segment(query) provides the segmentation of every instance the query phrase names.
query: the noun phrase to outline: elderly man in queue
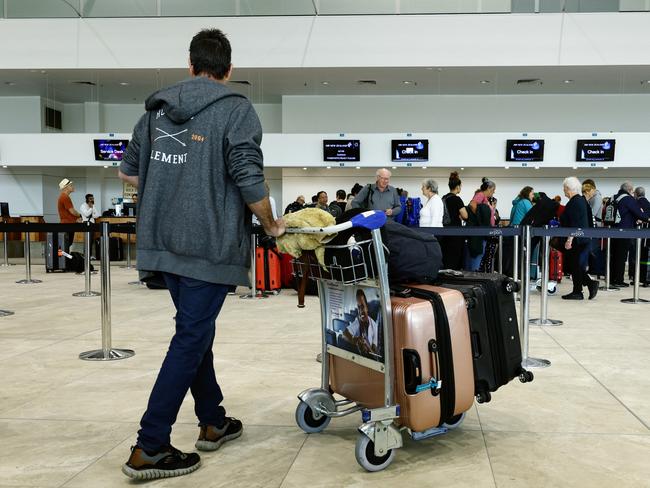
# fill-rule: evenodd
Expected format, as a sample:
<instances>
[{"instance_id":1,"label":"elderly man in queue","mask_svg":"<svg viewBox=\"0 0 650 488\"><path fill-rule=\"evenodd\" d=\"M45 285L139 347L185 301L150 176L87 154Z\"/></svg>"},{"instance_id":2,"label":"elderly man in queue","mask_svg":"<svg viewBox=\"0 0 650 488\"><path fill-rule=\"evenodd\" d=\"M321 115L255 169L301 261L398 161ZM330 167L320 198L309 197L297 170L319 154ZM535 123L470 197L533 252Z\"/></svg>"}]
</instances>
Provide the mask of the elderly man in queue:
<instances>
[{"instance_id":1,"label":"elderly man in queue","mask_svg":"<svg viewBox=\"0 0 650 488\"><path fill-rule=\"evenodd\" d=\"M357 195L352 203L352 208L360 208L384 211L388 218L392 219L401 212L401 208L399 195L396 189L390 185L391 171L383 168L376 171L376 183L366 185Z\"/></svg>"}]
</instances>

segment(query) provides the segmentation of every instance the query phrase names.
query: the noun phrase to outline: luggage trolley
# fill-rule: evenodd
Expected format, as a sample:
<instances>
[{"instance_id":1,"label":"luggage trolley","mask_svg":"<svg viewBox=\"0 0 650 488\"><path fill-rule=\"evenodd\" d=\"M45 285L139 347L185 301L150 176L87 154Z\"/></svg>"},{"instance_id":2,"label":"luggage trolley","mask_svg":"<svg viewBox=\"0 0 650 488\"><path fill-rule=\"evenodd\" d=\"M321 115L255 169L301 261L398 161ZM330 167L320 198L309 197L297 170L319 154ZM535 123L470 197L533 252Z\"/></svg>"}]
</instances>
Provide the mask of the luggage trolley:
<instances>
[{"instance_id":1,"label":"luggage trolley","mask_svg":"<svg viewBox=\"0 0 650 488\"><path fill-rule=\"evenodd\" d=\"M299 277L307 268L317 282L321 308L322 344L322 364L321 387L307 389L298 395L299 401L295 416L298 426L307 433L321 432L327 427L331 419L361 411L363 424L358 429L360 433L356 442L355 455L359 464L368 471L378 471L387 467L394 458L395 450L402 447L401 429L394 421L399 418L400 408L394 401L393 333L391 305L387 268L380 231L386 220L384 212L368 211L353 217L349 222L326 228L299 228L287 229L287 233L309 233L332 234L354 227L360 227L370 230L371 239L357 242L353 239L345 245L325 245L326 250L336 254L333 263L323 267L302 257L293 261L294 269ZM381 325L376 329L383 331L383 348L372 350L356 351L340 342L341 330L335 330L334 324L344 322L336 318L343 309L343 298L354 292L356 288L372 294L379 306ZM350 399L335 400L330 387L330 354L384 374L383 406L379 408L369 408Z\"/></svg>"}]
</instances>

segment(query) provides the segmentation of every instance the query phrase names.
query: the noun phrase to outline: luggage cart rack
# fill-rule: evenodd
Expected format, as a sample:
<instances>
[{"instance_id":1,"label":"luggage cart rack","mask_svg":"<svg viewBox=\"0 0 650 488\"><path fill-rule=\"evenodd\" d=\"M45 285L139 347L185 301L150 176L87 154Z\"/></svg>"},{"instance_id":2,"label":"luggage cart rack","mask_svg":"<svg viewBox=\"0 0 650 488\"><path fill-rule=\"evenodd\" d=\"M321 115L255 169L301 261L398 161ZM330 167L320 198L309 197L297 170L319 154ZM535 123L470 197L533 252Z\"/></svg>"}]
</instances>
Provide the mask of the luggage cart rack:
<instances>
[{"instance_id":1,"label":"luggage cart rack","mask_svg":"<svg viewBox=\"0 0 650 488\"><path fill-rule=\"evenodd\" d=\"M333 419L360 412L362 423L358 428L359 433L355 448L356 461L367 471L380 471L391 465L397 449L403 446L402 430L408 430L399 424L400 406L395 403L394 389L393 340L392 317L387 267L380 230L386 219L384 212L369 211L354 217L350 221L333 227L288 229L287 233L319 233L329 235L355 227L370 230L371 238L358 241L351 240L345 245L325 245L325 265L318 264L313 254L302 256L292 261L296 277L303 277L306 272L317 282L321 313L322 344L321 361L321 387L307 389L298 395L299 402L295 412L296 423L305 432L311 434L322 432ZM383 405L377 407L378 401L369 406L351 393L349 398L338 399L334 397L336 385L332 386L331 366L336 363L341 364L337 357L374 371L383 375ZM373 303L377 334L381 340L381 345L371 349L356 349L348 340L350 323L354 322L349 305L350 298L359 300L359 290L363 291L366 307ZM462 422L464 414L452 425L446 425L423 432L410 432L411 438L418 440L445 433Z\"/></svg>"}]
</instances>

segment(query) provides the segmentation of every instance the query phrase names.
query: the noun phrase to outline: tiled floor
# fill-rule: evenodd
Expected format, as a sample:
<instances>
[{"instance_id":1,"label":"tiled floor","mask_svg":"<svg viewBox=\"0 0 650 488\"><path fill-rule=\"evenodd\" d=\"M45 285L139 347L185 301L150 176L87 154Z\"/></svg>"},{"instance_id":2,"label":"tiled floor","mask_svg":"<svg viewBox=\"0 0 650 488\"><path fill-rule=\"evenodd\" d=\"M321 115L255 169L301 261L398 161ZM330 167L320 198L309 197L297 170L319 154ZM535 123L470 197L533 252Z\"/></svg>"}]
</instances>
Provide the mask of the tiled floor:
<instances>
[{"instance_id":1,"label":"tiled floor","mask_svg":"<svg viewBox=\"0 0 650 488\"><path fill-rule=\"evenodd\" d=\"M619 299L632 295L631 290L600 294L594 302L563 302L558 296L550 298L549 317L565 320L564 326L531 329L531 355L552 360L551 368L536 371L535 382L524 385L516 381L494 394L491 403L474 407L462 427L444 436L415 443L408 438L388 470L370 475L358 466L353 456L359 415L333 421L324 433L307 436L293 422L298 392L319 383L320 365L313 360L320 344L318 301L310 296L305 309L298 309L294 292L254 302L229 297L217 325L216 369L226 397L225 408L245 422L244 436L215 453L203 455L203 467L190 476L147 483L151 486L252 487L350 486L539 487L650 487L650 306L620 304ZM135 358L109 363L82 362L77 354L100 346L100 298L72 298L72 293L83 289L83 277L69 274L46 275L41 264L32 271L42 284L20 285L13 283L24 276L24 267L0 268L0 309L12 309L16 315L0 318L0 487L116 487L134 484L120 473L170 337L174 313L167 293L127 284L136 278L135 272L112 267L112 306L113 346L136 349ZM191 401L188 397L174 429L173 442L181 449L192 450L197 431ZM538 314L538 295L532 296L531 317ZM99 285L99 276L93 276L95 290ZM641 289L642 296L650 297L650 290Z\"/></svg>"}]
</instances>

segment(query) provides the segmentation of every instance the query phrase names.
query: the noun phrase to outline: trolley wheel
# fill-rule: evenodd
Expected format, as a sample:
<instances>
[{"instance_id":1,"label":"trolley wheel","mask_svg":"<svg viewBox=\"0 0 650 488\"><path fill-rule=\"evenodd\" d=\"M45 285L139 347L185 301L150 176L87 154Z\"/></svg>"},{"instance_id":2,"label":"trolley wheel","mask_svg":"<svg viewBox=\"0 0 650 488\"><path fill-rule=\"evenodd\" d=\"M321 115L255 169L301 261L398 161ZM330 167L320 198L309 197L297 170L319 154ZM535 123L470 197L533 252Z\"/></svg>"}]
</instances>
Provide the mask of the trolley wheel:
<instances>
[{"instance_id":1,"label":"trolley wheel","mask_svg":"<svg viewBox=\"0 0 650 488\"><path fill-rule=\"evenodd\" d=\"M452 430L458 428L463 422L466 416L466 412L464 412L451 418L446 422L444 424L443 422L443 426L450 430Z\"/></svg>"},{"instance_id":2,"label":"trolley wheel","mask_svg":"<svg viewBox=\"0 0 650 488\"><path fill-rule=\"evenodd\" d=\"M476 398L476 399L479 404L491 402L491 393L488 391L484 391L486 392L481 392L477 393Z\"/></svg>"},{"instance_id":3,"label":"trolley wheel","mask_svg":"<svg viewBox=\"0 0 650 488\"><path fill-rule=\"evenodd\" d=\"M296 409L295 418L297 424L305 433L318 433L324 430L328 425L331 419L330 417L322 414L315 414L311 408L307 403L300 401Z\"/></svg>"},{"instance_id":4,"label":"trolley wheel","mask_svg":"<svg viewBox=\"0 0 650 488\"><path fill-rule=\"evenodd\" d=\"M374 448L374 442L369 439L366 435L360 434L356 441L355 450L355 456L358 463L367 471L374 472L383 470L391 464L395 456L395 450L391 449L384 455L379 457L375 455Z\"/></svg>"},{"instance_id":5,"label":"trolley wheel","mask_svg":"<svg viewBox=\"0 0 650 488\"><path fill-rule=\"evenodd\" d=\"M519 380L523 383L532 382L534 379L534 374L530 371L523 371L519 376Z\"/></svg>"},{"instance_id":6,"label":"trolley wheel","mask_svg":"<svg viewBox=\"0 0 650 488\"><path fill-rule=\"evenodd\" d=\"M520 284L512 279L508 278L503 281L503 288L506 293L515 293L519 291L520 291Z\"/></svg>"}]
</instances>

